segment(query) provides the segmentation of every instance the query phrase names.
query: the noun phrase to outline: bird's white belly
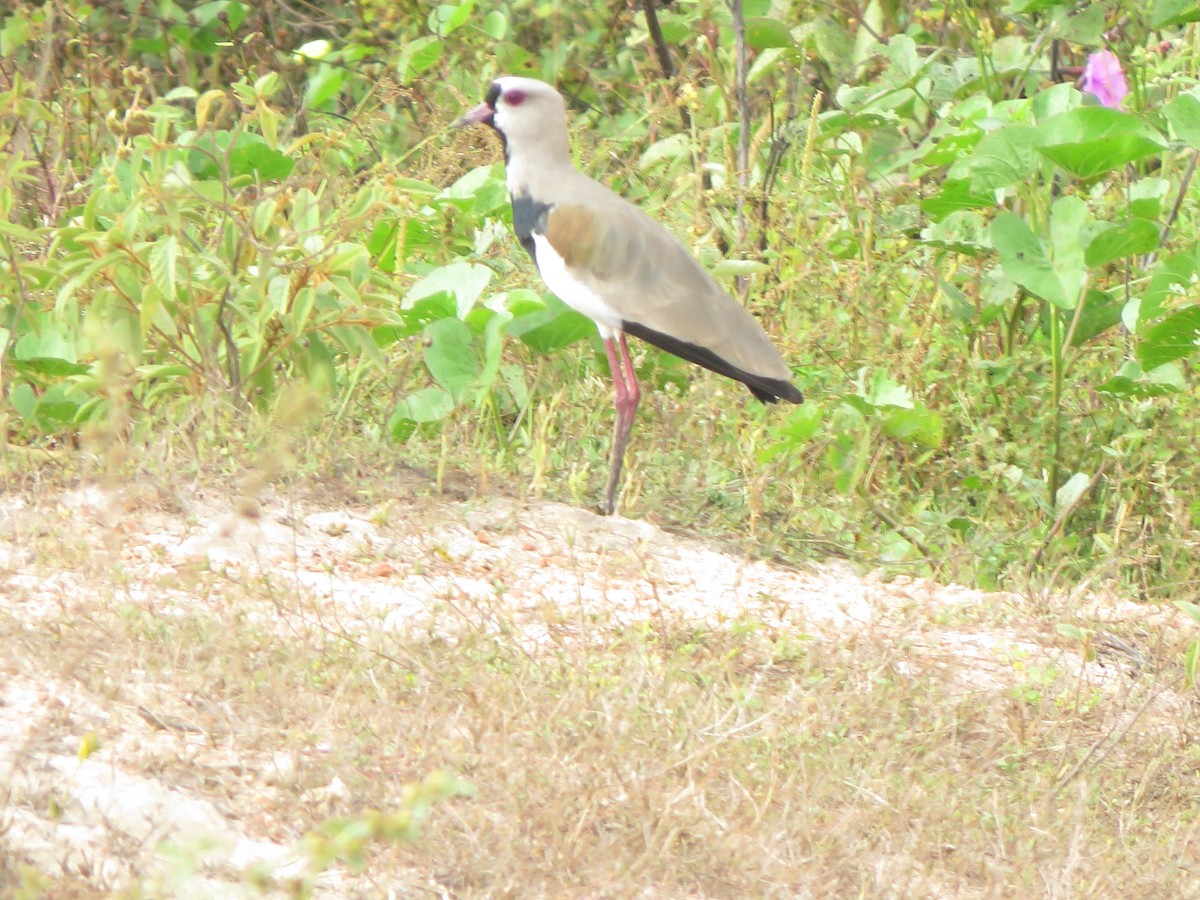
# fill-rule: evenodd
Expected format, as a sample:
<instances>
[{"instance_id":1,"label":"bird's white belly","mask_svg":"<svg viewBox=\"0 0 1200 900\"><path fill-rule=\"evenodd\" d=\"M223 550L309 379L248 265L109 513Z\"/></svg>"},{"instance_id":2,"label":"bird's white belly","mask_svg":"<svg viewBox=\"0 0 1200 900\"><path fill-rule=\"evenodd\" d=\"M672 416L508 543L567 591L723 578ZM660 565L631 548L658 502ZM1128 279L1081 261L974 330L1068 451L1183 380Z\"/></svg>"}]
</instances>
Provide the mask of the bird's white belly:
<instances>
[{"instance_id":1,"label":"bird's white belly","mask_svg":"<svg viewBox=\"0 0 1200 900\"><path fill-rule=\"evenodd\" d=\"M544 236L534 232L532 236L535 246L537 267L547 287L566 304L594 321L604 339L612 337L622 330L621 318L596 292L573 276L563 259Z\"/></svg>"}]
</instances>

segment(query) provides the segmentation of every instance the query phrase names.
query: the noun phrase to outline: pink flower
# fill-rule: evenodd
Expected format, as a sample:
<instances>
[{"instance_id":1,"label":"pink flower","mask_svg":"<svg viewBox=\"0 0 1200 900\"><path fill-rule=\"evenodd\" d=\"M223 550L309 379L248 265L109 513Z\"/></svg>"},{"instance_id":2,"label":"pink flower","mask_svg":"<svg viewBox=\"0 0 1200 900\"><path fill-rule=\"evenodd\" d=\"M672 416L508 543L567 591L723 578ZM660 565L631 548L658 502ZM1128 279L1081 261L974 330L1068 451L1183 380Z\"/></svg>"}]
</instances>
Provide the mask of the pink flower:
<instances>
[{"instance_id":1,"label":"pink flower","mask_svg":"<svg viewBox=\"0 0 1200 900\"><path fill-rule=\"evenodd\" d=\"M1116 55L1107 50L1101 50L1090 55L1083 74L1083 91L1093 94L1102 106L1119 109L1128 93L1127 82L1119 60Z\"/></svg>"}]
</instances>

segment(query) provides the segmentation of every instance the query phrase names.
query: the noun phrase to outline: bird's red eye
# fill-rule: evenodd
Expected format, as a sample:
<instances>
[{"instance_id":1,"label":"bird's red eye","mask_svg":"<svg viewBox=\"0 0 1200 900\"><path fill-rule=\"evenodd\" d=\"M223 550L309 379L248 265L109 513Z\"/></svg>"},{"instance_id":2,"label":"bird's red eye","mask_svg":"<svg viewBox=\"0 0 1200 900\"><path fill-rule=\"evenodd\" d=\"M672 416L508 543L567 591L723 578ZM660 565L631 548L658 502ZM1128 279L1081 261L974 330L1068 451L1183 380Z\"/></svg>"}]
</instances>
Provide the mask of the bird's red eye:
<instances>
[{"instance_id":1,"label":"bird's red eye","mask_svg":"<svg viewBox=\"0 0 1200 900\"><path fill-rule=\"evenodd\" d=\"M524 91L518 90L512 90L503 93L503 99L506 104L513 107L521 105L526 99L526 95Z\"/></svg>"}]
</instances>

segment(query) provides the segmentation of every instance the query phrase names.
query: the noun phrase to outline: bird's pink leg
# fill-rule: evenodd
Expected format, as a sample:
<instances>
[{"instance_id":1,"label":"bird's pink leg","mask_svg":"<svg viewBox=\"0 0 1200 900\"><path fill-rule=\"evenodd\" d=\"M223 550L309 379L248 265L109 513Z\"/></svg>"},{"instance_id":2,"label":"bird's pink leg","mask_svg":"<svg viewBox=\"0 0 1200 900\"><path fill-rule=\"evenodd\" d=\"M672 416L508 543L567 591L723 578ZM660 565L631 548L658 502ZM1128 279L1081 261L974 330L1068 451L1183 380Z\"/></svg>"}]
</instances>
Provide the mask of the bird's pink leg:
<instances>
[{"instance_id":1,"label":"bird's pink leg","mask_svg":"<svg viewBox=\"0 0 1200 900\"><path fill-rule=\"evenodd\" d=\"M611 337L605 339L604 343L614 387L614 402L616 413L613 447L611 452L609 480L605 499L600 512L609 516L615 511L616 493L623 464L623 458L640 398L640 389L624 333L619 335L619 344Z\"/></svg>"}]
</instances>

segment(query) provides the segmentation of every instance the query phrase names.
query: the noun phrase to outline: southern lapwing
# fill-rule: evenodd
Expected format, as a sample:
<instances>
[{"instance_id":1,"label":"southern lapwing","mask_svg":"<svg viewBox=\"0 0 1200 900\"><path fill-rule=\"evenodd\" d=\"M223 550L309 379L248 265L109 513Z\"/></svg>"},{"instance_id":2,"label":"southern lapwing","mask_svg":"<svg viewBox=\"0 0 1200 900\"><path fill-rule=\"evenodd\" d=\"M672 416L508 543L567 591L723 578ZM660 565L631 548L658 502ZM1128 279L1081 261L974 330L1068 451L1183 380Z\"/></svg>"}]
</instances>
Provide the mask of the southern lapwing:
<instances>
[{"instance_id":1,"label":"southern lapwing","mask_svg":"<svg viewBox=\"0 0 1200 900\"><path fill-rule=\"evenodd\" d=\"M791 370L756 320L717 284L669 232L629 202L574 168L569 152L565 103L561 95L544 81L506 75L492 82L484 102L461 117L455 125L487 124L502 137L515 233L536 264L545 283L560 299L595 322L603 339L614 385L616 418L608 486L601 512L612 514L625 451L641 394L625 336L634 335L663 350L742 383L762 402L802 402L801 392L790 382Z\"/></svg>"}]
</instances>

